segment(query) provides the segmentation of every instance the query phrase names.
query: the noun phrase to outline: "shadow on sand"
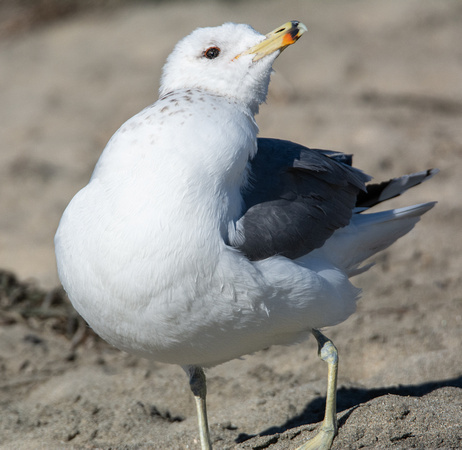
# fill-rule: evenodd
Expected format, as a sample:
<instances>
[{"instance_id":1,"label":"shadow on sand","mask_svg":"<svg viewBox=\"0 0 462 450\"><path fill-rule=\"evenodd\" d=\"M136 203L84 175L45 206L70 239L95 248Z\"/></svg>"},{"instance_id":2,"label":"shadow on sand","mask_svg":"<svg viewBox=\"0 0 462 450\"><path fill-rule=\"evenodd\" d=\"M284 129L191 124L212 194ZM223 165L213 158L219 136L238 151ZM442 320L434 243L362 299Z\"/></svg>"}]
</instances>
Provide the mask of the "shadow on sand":
<instances>
[{"instance_id":1,"label":"shadow on sand","mask_svg":"<svg viewBox=\"0 0 462 450\"><path fill-rule=\"evenodd\" d=\"M337 413L350 410L339 419L338 426L342 427L356 407L375 398L390 394L401 396L421 397L437 389L444 387L455 387L462 388L462 376L452 379L429 382L416 385L401 385L394 387L388 387L371 389L353 388L339 388L337 392ZM302 413L289 419L283 424L279 426L273 426L262 431L258 436L269 436L277 434L281 434L288 430L302 426L317 423L323 420L325 405L325 397L319 397L307 404ZM243 433L236 438L236 443L241 443L256 436Z\"/></svg>"}]
</instances>

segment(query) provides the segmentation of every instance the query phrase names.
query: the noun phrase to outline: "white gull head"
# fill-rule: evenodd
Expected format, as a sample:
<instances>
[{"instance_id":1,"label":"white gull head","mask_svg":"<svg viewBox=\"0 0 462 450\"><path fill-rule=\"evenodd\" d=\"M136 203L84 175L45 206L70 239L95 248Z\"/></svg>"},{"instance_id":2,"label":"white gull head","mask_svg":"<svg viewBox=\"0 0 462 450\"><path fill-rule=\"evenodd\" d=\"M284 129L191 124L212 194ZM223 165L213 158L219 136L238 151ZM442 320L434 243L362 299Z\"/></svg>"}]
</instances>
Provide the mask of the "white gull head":
<instances>
[{"instance_id":1,"label":"white gull head","mask_svg":"<svg viewBox=\"0 0 462 450\"><path fill-rule=\"evenodd\" d=\"M266 100L273 62L284 48L293 43L306 31L304 25L293 20L265 36L256 31L249 25L229 23L216 27L199 28L180 41L169 56L163 70L159 93L161 97L167 93L181 89L193 89L204 90L211 94L228 97L249 108L255 115L258 111L259 105Z\"/></svg>"}]
</instances>

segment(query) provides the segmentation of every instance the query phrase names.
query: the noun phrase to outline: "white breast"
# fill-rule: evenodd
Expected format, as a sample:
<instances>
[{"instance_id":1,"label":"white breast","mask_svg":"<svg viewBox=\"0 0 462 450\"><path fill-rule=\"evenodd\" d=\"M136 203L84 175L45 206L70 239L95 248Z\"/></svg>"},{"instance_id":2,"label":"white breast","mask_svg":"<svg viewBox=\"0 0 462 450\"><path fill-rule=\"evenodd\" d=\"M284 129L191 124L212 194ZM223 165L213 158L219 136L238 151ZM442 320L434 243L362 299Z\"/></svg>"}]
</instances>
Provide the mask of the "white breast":
<instances>
[{"instance_id":1,"label":"white breast","mask_svg":"<svg viewBox=\"0 0 462 450\"><path fill-rule=\"evenodd\" d=\"M254 264L236 250L227 246L228 230L241 213L242 201L240 190L245 181L248 158L256 151L256 126L251 116L237 105L220 98L193 91L182 91L164 98L126 122L109 142L96 167L89 184L76 195L65 211L55 238L59 276L74 306L98 334L119 348L164 362L208 366L240 356L272 344L292 342L315 326L327 325L323 312L334 309L345 311L335 283L348 291L347 277L336 279L332 286L316 273L285 258L275 257ZM348 305L354 304L357 292L351 289ZM341 312L343 318L352 311Z\"/></svg>"}]
</instances>

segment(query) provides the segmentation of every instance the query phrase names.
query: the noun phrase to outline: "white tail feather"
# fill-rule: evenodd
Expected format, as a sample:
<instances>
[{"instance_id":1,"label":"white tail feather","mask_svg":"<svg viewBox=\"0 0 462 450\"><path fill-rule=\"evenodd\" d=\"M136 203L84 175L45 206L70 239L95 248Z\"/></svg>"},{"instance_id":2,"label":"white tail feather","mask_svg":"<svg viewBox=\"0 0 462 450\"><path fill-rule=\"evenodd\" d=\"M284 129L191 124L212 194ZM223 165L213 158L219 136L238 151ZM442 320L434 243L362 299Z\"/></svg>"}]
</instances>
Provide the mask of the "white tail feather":
<instances>
[{"instance_id":1,"label":"white tail feather","mask_svg":"<svg viewBox=\"0 0 462 450\"><path fill-rule=\"evenodd\" d=\"M431 202L402 208L369 214L354 214L349 225L336 231L321 248L311 252L310 256L325 258L347 273L349 277L362 273L369 268L371 264L361 267L360 264L373 255L389 246L401 237L408 233L420 219L420 216L432 208L436 202Z\"/></svg>"}]
</instances>

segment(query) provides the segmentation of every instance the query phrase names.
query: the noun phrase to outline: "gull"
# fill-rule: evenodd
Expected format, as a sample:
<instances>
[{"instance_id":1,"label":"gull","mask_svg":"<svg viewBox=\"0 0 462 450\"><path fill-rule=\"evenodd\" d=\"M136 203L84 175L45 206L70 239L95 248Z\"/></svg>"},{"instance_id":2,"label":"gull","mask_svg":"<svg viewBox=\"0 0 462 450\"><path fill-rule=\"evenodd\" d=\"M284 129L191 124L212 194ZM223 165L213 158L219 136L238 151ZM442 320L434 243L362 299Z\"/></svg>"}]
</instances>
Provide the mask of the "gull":
<instances>
[{"instance_id":1,"label":"gull","mask_svg":"<svg viewBox=\"0 0 462 450\"><path fill-rule=\"evenodd\" d=\"M364 213L368 208L398 195L433 176L437 170L428 170L370 185L370 177L352 166L352 157L339 152L311 149L289 141L259 138L255 116L267 96L273 62L284 49L295 42L307 29L301 22L290 21L265 36L244 24L227 23L219 27L199 28L178 43L164 65L158 100L124 123L107 144L87 185L76 194L63 214L55 238L58 274L72 304L98 335L119 349L156 361L183 366L196 402L202 450L212 448L207 419L205 369L273 345L295 344L313 335L318 342L319 356L329 365L325 417L317 435L299 448L303 449L329 449L337 432L336 395L338 357L334 344L319 330L346 320L354 311L360 292L348 279L370 267L361 263L408 232L435 203L426 203L388 211Z\"/></svg>"}]
</instances>

